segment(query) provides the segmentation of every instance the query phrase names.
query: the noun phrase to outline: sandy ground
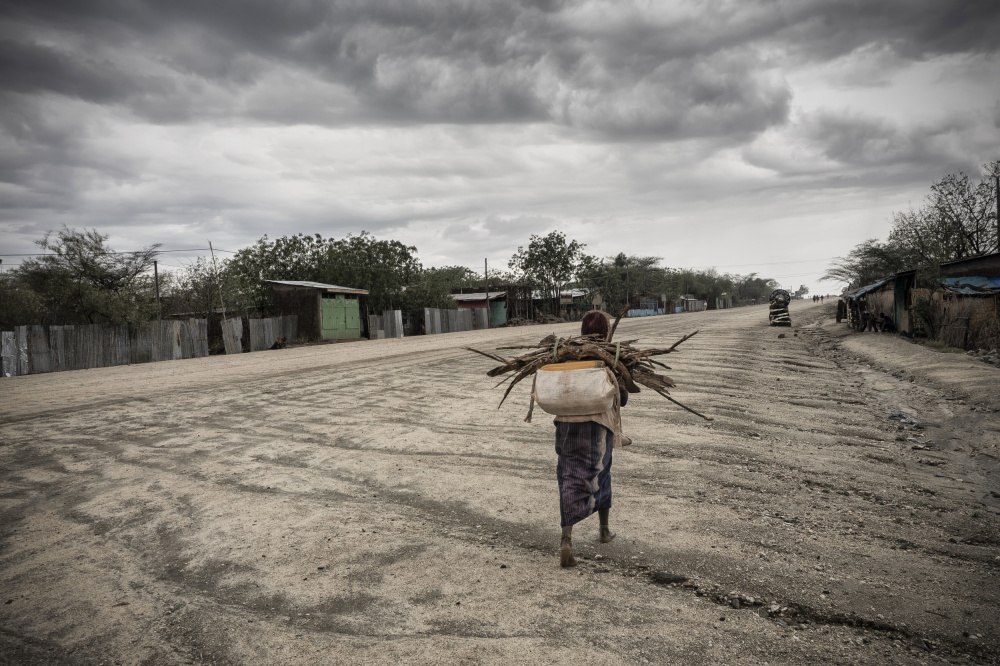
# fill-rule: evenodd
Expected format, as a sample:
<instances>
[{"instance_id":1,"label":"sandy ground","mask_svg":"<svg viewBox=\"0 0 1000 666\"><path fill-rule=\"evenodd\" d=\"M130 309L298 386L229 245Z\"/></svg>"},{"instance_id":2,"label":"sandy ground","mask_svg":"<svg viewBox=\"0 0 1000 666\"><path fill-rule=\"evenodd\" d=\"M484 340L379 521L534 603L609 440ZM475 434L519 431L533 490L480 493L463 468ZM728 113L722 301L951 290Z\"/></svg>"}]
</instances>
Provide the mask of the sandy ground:
<instances>
[{"instance_id":1,"label":"sandy ground","mask_svg":"<svg viewBox=\"0 0 1000 666\"><path fill-rule=\"evenodd\" d=\"M558 567L559 520L552 424L543 414L525 424L526 386L498 411L499 390L484 375L491 362L463 351L574 333L576 325L534 327L324 346L0 380L0 664L670 663L675 664L885 664L1000 663L1000 515L998 370L961 355L937 353L892 336L853 333L832 321L833 306L794 303L791 329L768 328L764 306L624 321L617 336L659 346L695 329L702 331L671 358L677 398L715 417L710 425L647 392L632 397L623 420L636 444L614 454L612 524L620 536L609 545L598 544L596 517L578 525L574 539L582 566L566 571ZM899 411L922 426L900 423Z\"/></svg>"}]
</instances>

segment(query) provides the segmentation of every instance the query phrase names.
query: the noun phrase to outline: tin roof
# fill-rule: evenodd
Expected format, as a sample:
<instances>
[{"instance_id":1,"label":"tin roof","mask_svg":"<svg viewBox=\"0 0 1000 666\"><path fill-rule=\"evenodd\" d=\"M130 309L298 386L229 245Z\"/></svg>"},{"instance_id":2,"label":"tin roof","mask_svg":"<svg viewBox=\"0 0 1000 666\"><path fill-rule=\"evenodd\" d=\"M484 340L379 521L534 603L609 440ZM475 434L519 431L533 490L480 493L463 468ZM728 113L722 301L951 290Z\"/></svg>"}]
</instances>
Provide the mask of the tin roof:
<instances>
[{"instance_id":1,"label":"tin roof","mask_svg":"<svg viewBox=\"0 0 1000 666\"><path fill-rule=\"evenodd\" d=\"M574 288L570 289L564 289L560 291L560 297L582 298L590 294L591 292L585 289ZM552 297L549 292L542 290L534 290L532 293L532 299L537 300L542 300Z\"/></svg>"},{"instance_id":2,"label":"tin roof","mask_svg":"<svg viewBox=\"0 0 1000 666\"><path fill-rule=\"evenodd\" d=\"M894 275L877 282L860 288L847 294L847 297L851 299L856 299L864 295L877 290L894 281L896 276Z\"/></svg>"},{"instance_id":3,"label":"tin roof","mask_svg":"<svg viewBox=\"0 0 1000 666\"><path fill-rule=\"evenodd\" d=\"M941 282L943 290L948 293L953 293L967 295L989 295L1000 294L1000 278L974 277L957 277L955 278L942 278Z\"/></svg>"},{"instance_id":4,"label":"tin roof","mask_svg":"<svg viewBox=\"0 0 1000 666\"><path fill-rule=\"evenodd\" d=\"M264 280L269 283L287 286L320 289L328 292L337 293L367 295L370 293L366 290L339 286L310 281L272 280Z\"/></svg>"},{"instance_id":5,"label":"tin roof","mask_svg":"<svg viewBox=\"0 0 1000 666\"><path fill-rule=\"evenodd\" d=\"M451 297L458 302L469 302L482 301L486 300L486 292L480 292L478 293L456 294L451 294ZM489 292L489 300L496 300L507 295L505 291L503 292Z\"/></svg>"}]
</instances>

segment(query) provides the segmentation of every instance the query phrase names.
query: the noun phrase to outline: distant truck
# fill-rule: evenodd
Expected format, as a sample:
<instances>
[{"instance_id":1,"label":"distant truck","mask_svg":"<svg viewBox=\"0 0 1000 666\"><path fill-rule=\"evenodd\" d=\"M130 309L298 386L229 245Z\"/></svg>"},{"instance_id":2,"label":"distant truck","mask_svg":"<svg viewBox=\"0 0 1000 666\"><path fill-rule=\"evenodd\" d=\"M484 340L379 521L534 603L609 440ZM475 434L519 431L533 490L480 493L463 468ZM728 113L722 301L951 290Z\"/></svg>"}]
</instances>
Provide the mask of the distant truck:
<instances>
[{"instance_id":1,"label":"distant truck","mask_svg":"<svg viewBox=\"0 0 1000 666\"><path fill-rule=\"evenodd\" d=\"M788 308L791 298L789 292L783 289L775 289L770 295L769 324L772 326L791 326L791 323Z\"/></svg>"}]
</instances>

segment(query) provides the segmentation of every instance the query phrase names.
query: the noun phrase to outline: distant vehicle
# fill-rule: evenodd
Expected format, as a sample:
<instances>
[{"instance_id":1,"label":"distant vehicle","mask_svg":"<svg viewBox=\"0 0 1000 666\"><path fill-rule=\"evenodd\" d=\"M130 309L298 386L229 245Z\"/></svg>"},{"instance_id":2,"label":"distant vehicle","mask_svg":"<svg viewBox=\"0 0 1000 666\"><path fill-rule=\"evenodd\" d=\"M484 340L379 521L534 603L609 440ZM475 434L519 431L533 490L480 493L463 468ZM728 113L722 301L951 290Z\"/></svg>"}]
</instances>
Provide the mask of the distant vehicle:
<instances>
[{"instance_id":1,"label":"distant vehicle","mask_svg":"<svg viewBox=\"0 0 1000 666\"><path fill-rule=\"evenodd\" d=\"M770 295L769 324L772 326L791 326L791 323L788 308L791 298L789 292L783 289L775 289Z\"/></svg>"}]
</instances>

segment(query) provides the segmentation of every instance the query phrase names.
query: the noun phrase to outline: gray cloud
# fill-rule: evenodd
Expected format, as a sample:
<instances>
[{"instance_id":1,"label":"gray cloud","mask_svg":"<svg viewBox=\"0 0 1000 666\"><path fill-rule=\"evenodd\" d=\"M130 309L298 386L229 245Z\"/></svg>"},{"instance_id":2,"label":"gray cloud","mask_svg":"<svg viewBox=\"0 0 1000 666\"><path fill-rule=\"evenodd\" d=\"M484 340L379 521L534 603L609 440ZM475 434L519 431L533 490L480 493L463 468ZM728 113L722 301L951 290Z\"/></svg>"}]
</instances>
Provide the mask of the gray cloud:
<instances>
[{"instance_id":1,"label":"gray cloud","mask_svg":"<svg viewBox=\"0 0 1000 666\"><path fill-rule=\"evenodd\" d=\"M86 6L76 3L13 4L4 33L22 35L3 44L0 86L23 92L42 90L103 103L118 103L159 123L244 115L277 121L275 100L253 99L255 86L276 72L299 77L299 117L327 125L347 123L428 123L550 122L609 135L670 137L722 135L734 130L754 132L786 118L790 93L780 79L756 73L757 56L745 45L699 48L691 41L689 21L650 27L639 16L605 25L589 25L585 6L455 2L378 4L362 3L108 3ZM72 53L91 38L100 43L95 55ZM45 32L46 44L31 37ZM129 62L125 72L116 62Z\"/></svg>"},{"instance_id":2,"label":"gray cloud","mask_svg":"<svg viewBox=\"0 0 1000 666\"><path fill-rule=\"evenodd\" d=\"M783 192L922 186L953 167L973 170L1000 125L1000 104L901 123L867 107L803 109L790 83L793 73L823 69L829 86L845 89L891 87L900 71L943 56L982 68L969 79L994 83L1000 6L988 1L889 0L872 4L837 0L711 1L680 8L670 3L543 2L246 0L44 0L0 0L0 224L26 237L63 223L112 229L131 241L160 242L159 229L239 245L265 233L371 231L434 239L441 258L524 242L530 233L575 224L578 232L601 237L585 220L630 220L631 226L659 230L662 218L701 214L720 199L719 178L727 178L726 197L776 188ZM620 239L646 252L647 239ZM719 215L716 237L735 214Z\"/></svg>"},{"instance_id":3,"label":"gray cloud","mask_svg":"<svg viewBox=\"0 0 1000 666\"><path fill-rule=\"evenodd\" d=\"M851 3L828 0L787 3L705 3L698 12L680 17L594 3L336 2L124 2L27 2L8 2L0 51L0 86L9 91L55 93L101 103L117 103L156 123L193 122L203 119L243 117L277 123L302 122L321 124L549 122L607 137L669 139L718 136L743 137L786 122L792 93L766 60L783 51L801 60L837 57L868 48L889 49L900 58L922 58L932 54L994 50L1000 18L996 3L984 1Z\"/></svg>"}]
</instances>

